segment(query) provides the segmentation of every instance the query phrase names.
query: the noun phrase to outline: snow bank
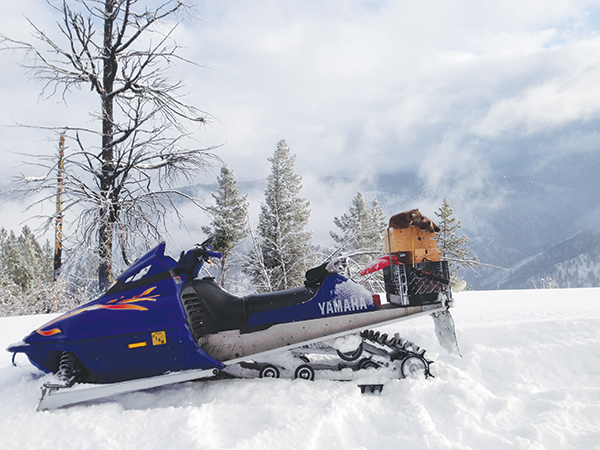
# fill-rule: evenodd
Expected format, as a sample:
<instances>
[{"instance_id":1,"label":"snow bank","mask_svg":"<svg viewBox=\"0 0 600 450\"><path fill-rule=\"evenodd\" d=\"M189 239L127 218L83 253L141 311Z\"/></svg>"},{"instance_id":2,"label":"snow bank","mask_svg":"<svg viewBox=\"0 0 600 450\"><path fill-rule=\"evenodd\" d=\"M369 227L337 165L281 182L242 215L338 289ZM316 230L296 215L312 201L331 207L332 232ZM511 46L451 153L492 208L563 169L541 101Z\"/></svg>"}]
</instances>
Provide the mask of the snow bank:
<instances>
[{"instance_id":1,"label":"snow bank","mask_svg":"<svg viewBox=\"0 0 600 450\"><path fill-rule=\"evenodd\" d=\"M35 413L40 385L47 379L22 358L17 358L18 367L11 367L11 354L0 352L0 442L3 449L239 449L417 449L600 449L600 289L466 292L456 295L456 307L453 311L463 359L444 354L435 338L431 318L425 317L383 328L387 332L396 332L427 349L435 378L398 380L388 383L381 395L362 395L354 383L348 382L261 379L194 382L121 396L114 399L50 412ZM0 318L0 343L4 348L48 320L49 316Z\"/></svg>"}]
</instances>

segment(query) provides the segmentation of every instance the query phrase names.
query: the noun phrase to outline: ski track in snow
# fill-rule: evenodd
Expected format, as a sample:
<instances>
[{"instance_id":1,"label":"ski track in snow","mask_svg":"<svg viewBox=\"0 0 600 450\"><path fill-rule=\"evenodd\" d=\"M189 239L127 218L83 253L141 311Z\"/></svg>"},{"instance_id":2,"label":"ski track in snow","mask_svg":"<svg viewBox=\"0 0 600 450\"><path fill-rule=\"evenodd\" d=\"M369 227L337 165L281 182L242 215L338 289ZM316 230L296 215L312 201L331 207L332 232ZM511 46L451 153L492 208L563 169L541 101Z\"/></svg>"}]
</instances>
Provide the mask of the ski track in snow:
<instances>
[{"instance_id":1,"label":"ski track in snow","mask_svg":"<svg viewBox=\"0 0 600 450\"><path fill-rule=\"evenodd\" d=\"M10 353L0 352L0 448L5 449L274 449L489 449L600 449L600 288L582 289L502 291L474 291L455 295L456 307L452 310L463 359L446 355L436 341L432 319L425 317L380 328L390 334L396 332L426 349L436 378L391 380L380 395L361 395L356 383L348 382L271 379L200 381L119 396L112 399L41 413L35 411L42 383L49 378L30 365L24 355L17 356L18 367L12 367ZM0 343L3 349L54 316L0 318Z\"/></svg>"}]
</instances>

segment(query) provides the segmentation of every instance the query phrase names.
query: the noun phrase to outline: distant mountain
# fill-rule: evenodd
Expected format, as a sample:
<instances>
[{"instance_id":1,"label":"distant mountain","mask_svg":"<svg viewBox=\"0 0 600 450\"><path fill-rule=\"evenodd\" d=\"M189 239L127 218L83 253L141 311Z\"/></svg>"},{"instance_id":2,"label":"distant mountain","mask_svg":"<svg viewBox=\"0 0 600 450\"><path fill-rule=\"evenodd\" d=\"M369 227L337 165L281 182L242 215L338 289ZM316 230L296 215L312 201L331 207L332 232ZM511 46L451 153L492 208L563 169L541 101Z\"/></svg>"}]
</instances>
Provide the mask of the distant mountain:
<instances>
[{"instance_id":1,"label":"distant mountain","mask_svg":"<svg viewBox=\"0 0 600 450\"><path fill-rule=\"evenodd\" d=\"M563 288L588 287L595 287L600 286L600 228L588 228L565 240L535 255L523 260L508 271L498 272L478 285L483 289L526 289L546 287Z\"/></svg>"}]
</instances>

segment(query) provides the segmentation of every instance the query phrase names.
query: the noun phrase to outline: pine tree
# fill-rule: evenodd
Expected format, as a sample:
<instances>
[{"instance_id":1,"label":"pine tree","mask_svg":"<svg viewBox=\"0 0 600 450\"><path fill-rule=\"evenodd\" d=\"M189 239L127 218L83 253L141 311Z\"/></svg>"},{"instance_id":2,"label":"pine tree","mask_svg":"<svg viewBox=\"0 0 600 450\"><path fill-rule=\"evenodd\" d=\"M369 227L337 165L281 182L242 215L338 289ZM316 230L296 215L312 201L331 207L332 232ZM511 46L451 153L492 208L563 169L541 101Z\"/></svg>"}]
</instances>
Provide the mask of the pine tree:
<instances>
[{"instance_id":1,"label":"pine tree","mask_svg":"<svg viewBox=\"0 0 600 450\"><path fill-rule=\"evenodd\" d=\"M280 140L273 156L267 160L271 163L271 172L267 179L267 187L265 191L265 202L261 207L258 228L258 241L246 259L244 272L251 276L253 284L261 290L282 290L302 284L305 271L313 260L313 250L310 244L312 233L303 231L310 217L309 200L299 196L302 186L302 177L294 173L295 155L290 155L290 150L285 140Z\"/></svg>"},{"instance_id":2,"label":"pine tree","mask_svg":"<svg viewBox=\"0 0 600 450\"><path fill-rule=\"evenodd\" d=\"M214 235L215 239L212 250L221 252L223 256L220 261L221 271L221 278L220 283L224 288L225 282L225 275L229 267L230 258L232 254L234 247L244 239L248 234L248 207L247 196L240 197L237 182L232 172L225 164L221 169L220 176L217 178L219 186L217 193L212 195L215 200L215 206L208 208L214 217L210 226L203 227L203 231L210 235Z\"/></svg>"},{"instance_id":3,"label":"pine tree","mask_svg":"<svg viewBox=\"0 0 600 450\"><path fill-rule=\"evenodd\" d=\"M22 291L26 292L30 290L35 284L52 281L52 250L47 242L45 246L41 247L37 241L33 233L28 226L23 226L21 234L17 237L12 230L9 234L4 228L0 232L1 239L0 250L2 262L2 269L9 277Z\"/></svg>"},{"instance_id":4,"label":"pine tree","mask_svg":"<svg viewBox=\"0 0 600 450\"><path fill-rule=\"evenodd\" d=\"M384 251L384 244L383 233L387 224L382 211L375 198L371 203L371 207L368 206L368 199L359 191L352 201L348 214L344 214L340 217L334 217L333 222L341 231L341 235L330 230L330 235L339 248L335 252L344 252L348 260L348 275L358 282L375 291L382 288L383 279L380 271L365 278L357 277L362 268L376 256Z\"/></svg>"},{"instance_id":5,"label":"pine tree","mask_svg":"<svg viewBox=\"0 0 600 450\"><path fill-rule=\"evenodd\" d=\"M336 244L346 251L350 251L354 253L358 253L354 259L361 263L369 262L372 257L372 253L382 253L384 249L383 231L386 225L383 213L376 199L373 200L369 209L368 201L361 192L358 192L352 201L348 214L344 214L340 217L334 217L333 221L336 226L341 230L342 234L337 234L331 230L330 235ZM366 253L361 256L361 252Z\"/></svg>"},{"instance_id":6,"label":"pine tree","mask_svg":"<svg viewBox=\"0 0 600 450\"><path fill-rule=\"evenodd\" d=\"M472 251L468 250L467 246L468 240L467 236L463 235L458 236L457 233L461 226L461 221L459 221L453 216L454 212L446 198L444 198L443 203L438 212L435 212L436 216L440 218L438 224L440 230L436 235L437 246L440 250L441 257L449 259L451 276L455 279L457 270L461 268L475 267L479 264L477 256L472 256Z\"/></svg>"},{"instance_id":7,"label":"pine tree","mask_svg":"<svg viewBox=\"0 0 600 450\"><path fill-rule=\"evenodd\" d=\"M5 229L0 230L0 282L2 290L0 294L0 302L2 306L2 314L29 314L50 312L51 307L53 272L53 250L47 240L43 247L39 245L33 233L28 227L24 226L20 235L16 236L12 230L9 234Z\"/></svg>"}]
</instances>

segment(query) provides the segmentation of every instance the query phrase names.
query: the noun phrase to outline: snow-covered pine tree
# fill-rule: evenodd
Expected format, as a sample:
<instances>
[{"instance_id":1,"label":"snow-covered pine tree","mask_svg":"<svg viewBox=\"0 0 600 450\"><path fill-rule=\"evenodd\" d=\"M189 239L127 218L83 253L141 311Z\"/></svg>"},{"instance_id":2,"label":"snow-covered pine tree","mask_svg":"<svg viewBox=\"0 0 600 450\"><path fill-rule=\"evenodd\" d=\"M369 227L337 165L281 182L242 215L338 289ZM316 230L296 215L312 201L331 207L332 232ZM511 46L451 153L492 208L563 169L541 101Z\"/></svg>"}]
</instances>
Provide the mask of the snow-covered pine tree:
<instances>
[{"instance_id":1,"label":"snow-covered pine tree","mask_svg":"<svg viewBox=\"0 0 600 450\"><path fill-rule=\"evenodd\" d=\"M39 245L33 233L28 226L24 226L20 235L16 236L12 230L9 234L5 229L0 230L0 249L2 269L23 291L29 291L35 284L52 281L52 250L48 242L44 247Z\"/></svg>"},{"instance_id":2,"label":"snow-covered pine tree","mask_svg":"<svg viewBox=\"0 0 600 450\"><path fill-rule=\"evenodd\" d=\"M53 286L53 250L47 240L44 246L40 246L29 227L24 226L20 235L16 236L13 231L8 232L4 229L0 230L0 266L2 290L0 294L1 314L6 315L45 313L50 312Z\"/></svg>"},{"instance_id":3,"label":"snow-covered pine tree","mask_svg":"<svg viewBox=\"0 0 600 450\"><path fill-rule=\"evenodd\" d=\"M252 283L261 290L282 290L303 284L304 273L314 261L314 252L310 244L312 232L303 231L310 217L309 200L299 196L302 186L302 177L294 173L295 155L290 155L290 150L285 140L280 140L272 157L267 160L271 163L271 172L267 179L267 187L265 191L265 202L261 207L258 228L258 241L247 257L243 269L252 279Z\"/></svg>"},{"instance_id":4,"label":"snow-covered pine tree","mask_svg":"<svg viewBox=\"0 0 600 450\"><path fill-rule=\"evenodd\" d=\"M12 231L9 233L3 227L0 231L0 316L17 315L21 313L18 311L22 302L18 300L22 295L22 289L15 283L13 265L16 260L16 237Z\"/></svg>"},{"instance_id":5,"label":"snow-covered pine tree","mask_svg":"<svg viewBox=\"0 0 600 450\"><path fill-rule=\"evenodd\" d=\"M340 217L334 217L333 222L341 231L341 235L330 230L330 235L336 244L343 250L347 252L350 251L357 254L355 258L358 261L369 262L374 254L382 253L384 249L383 233L386 223L383 213L375 198L371 203L371 207L369 207L367 198L359 191L352 201L348 214L344 214ZM360 252L366 252L362 256Z\"/></svg>"},{"instance_id":6,"label":"snow-covered pine tree","mask_svg":"<svg viewBox=\"0 0 600 450\"><path fill-rule=\"evenodd\" d=\"M260 292L271 292L275 290L271 284L271 276L272 268L268 268L265 263L260 238L255 231L250 227L248 228L251 241L251 249L247 255L243 256L242 271L250 277L251 284Z\"/></svg>"},{"instance_id":7,"label":"snow-covered pine tree","mask_svg":"<svg viewBox=\"0 0 600 450\"><path fill-rule=\"evenodd\" d=\"M447 199L445 197L439 211L434 213L439 218L438 225L440 230L436 235L436 241L442 257L448 259L452 278L456 278L456 273L459 268L477 267L479 263L477 256L472 256L472 251L467 248L468 239L466 235L457 235L458 230L461 228L461 222L454 217L454 213Z\"/></svg>"},{"instance_id":8,"label":"snow-covered pine tree","mask_svg":"<svg viewBox=\"0 0 600 450\"><path fill-rule=\"evenodd\" d=\"M384 252L384 244L383 235L386 225L386 221L375 197L369 208L368 199L359 191L352 201L348 214L344 214L340 217L334 217L333 221L342 234L330 231L330 235L338 247L336 252L348 253L350 258L349 265L350 276L354 276L369 262L377 255ZM378 281L370 278L364 281L368 284L372 281Z\"/></svg>"},{"instance_id":9,"label":"snow-covered pine tree","mask_svg":"<svg viewBox=\"0 0 600 450\"><path fill-rule=\"evenodd\" d=\"M248 235L248 206L247 195L242 197L239 194L239 189L237 185L237 181L228 166L224 164L217 179L219 186L216 194L212 194L215 201L215 206L208 208L213 215L213 219L210 226L203 227L203 231L210 235L214 235L215 239L212 250L221 252L223 256L220 262L221 274L220 285L225 287L225 275L230 266L230 258L235 247L239 243Z\"/></svg>"}]
</instances>

